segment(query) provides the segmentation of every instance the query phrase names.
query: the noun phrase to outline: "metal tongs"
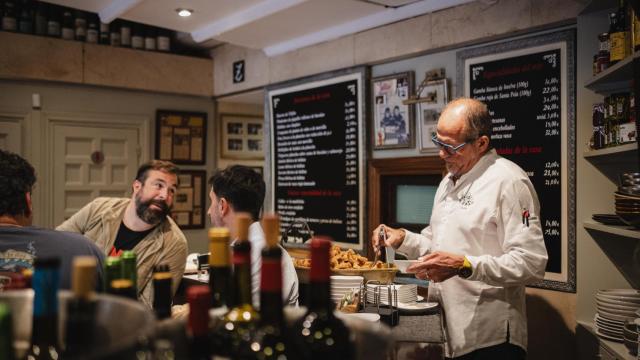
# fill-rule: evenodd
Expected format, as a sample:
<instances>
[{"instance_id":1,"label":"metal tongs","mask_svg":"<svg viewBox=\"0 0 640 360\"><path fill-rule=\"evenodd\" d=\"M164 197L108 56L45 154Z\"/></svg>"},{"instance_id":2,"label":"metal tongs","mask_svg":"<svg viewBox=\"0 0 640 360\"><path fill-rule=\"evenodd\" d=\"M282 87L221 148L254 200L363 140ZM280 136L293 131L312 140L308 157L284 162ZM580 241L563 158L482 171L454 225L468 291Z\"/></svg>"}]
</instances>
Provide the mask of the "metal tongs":
<instances>
[{"instance_id":1,"label":"metal tongs","mask_svg":"<svg viewBox=\"0 0 640 360\"><path fill-rule=\"evenodd\" d=\"M386 238L387 240L386 232L383 225L382 227L381 225L379 232L378 237L379 235L379 247L384 247L385 255L385 261L387 265L390 265L394 263L395 255L395 250L394 248L390 246L386 246ZM377 262L378 258L377 252L376 254L376 258L374 259L374 263Z\"/></svg>"}]
</instances>

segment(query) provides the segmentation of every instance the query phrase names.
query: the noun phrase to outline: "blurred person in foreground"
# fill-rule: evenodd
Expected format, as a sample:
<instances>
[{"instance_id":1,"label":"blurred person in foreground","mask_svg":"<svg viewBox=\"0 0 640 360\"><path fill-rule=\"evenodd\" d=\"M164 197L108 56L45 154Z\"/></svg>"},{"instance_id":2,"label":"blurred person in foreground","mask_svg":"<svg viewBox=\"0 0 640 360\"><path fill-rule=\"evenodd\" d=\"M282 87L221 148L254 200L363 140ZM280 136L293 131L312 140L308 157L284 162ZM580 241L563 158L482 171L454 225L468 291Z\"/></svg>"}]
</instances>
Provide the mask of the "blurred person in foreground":
<instances>
[{"instance_id":1,"label":"blurred person in foreground","mask_svg":"<svg viewBox=\"0 0 640 360\"><path fill-rule=\"evenodd\" d=\"M208 213L213 226L229 228L234 235L236 213L242 212L249 213L254 220L249 229L249 240L251 244L252 299L255 307L259 306L259 302L261 271L261 252L266 243L265 236L259 221L265 195L265 183L261 175L249 167L238 165L234 165L218 171L209 179L210 190L209 195L211 203ZM282 254L282 275L283 305L298 305L298 278L292 260L287 251L283 249Z\"/></svg>"},{"instance_id":2,"label":"blurred person in foreground","mask_svg":"<svg viewBox=\"0 0 640 360\"><path fill-rule=\"evenodd\" d=\"M125 250L133 250L137 257L137 283L138 299L151 309L153 304L153 270L156 265L168 264L172 278L172 295L175 294L184 272L187 254L187 244L185 236L169 215L172 207L177 187L178 168L170 161L153 160L140 166L132 186L133 191L130 198L99 197L84 207L56 229L80 233L95 242L105 255L118 256Z\"/></svg>"},{"instance_id":3,"label":"blurred person in foreground","mask_svg":"<svg viewBox=\"0 0 640 360\"><path fill-rule=\"evenodd\" d=\"M65 289L70 289L73 256L94 256L98 263L96 284L101 287L102 281L102 265L104 257L101 251L93 243L83 236L77 234L40 228L32 225L33 217L33 209L32 194L36 180L35 170L27 161L18 155L4 150L0 150L0 271L19 273L26 269L33 269L34 259L39 258L59 257L61 261L60 288Z\"/></svg>"},{"instance_id":4,"label":"blurred person in foreground","mask_svg":"<svg viewBox=\"0 0 640 360\"><path fill-rule=\"evenodd\" d=\"M490 144L492 124L488 109L482 102L468 98L461 98L448 103L438 120L437 133L432 140L439 148L439 155L445 162L448 173L441 182L435 195L430 225L417 234L404 229L394 229L381 224L374 230L372 241L375 250L379 251L380 240L378 234L381 229L387 234L385 243L419 261L407 269L421 279L430 279L429 298L440 302L444 310L447 340L446 355L456 359L525 359L527 344L527 325L525 303L525 284L540 280L544 277L547 255L542 232L538 197L528 176L518 165L498 155Z\"/></svg>"}]
</instances>

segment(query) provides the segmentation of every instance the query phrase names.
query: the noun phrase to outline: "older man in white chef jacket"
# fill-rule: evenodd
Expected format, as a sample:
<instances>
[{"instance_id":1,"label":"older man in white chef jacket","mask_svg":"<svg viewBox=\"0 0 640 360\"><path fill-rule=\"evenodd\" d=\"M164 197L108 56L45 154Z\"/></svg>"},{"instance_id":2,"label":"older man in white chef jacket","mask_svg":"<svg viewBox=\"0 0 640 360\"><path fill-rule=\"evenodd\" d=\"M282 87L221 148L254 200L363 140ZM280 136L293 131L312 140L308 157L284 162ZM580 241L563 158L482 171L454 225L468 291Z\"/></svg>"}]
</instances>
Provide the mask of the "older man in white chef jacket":
<instances>
[{"instance_id":1,"label":"older man in white chef jacket","mask_svg":"<svg viewBox=\"0 0 640 360\"><path fill-rule=\"evenodd\" d=\"M378 234L381 228L386 232L386 244L420 261L407 269L418 277L431 279L430 298L438 300L442 304L446 321L447 356L459 359L526 359L527 329L525 303L525 284L543 278L548 257L542 234L539 202L534 188L527 175L518 165L498 155L490 145L491 129L491 118L487 108L481 101L462 97L449 103L440 116L433 142L440 148L439 155L445 161L448 172L436 191L430 225L418 234L402 229L395 229L382 225L375 229L372 238L374 248L378 248Z\"/></svg>"}]
</instances>

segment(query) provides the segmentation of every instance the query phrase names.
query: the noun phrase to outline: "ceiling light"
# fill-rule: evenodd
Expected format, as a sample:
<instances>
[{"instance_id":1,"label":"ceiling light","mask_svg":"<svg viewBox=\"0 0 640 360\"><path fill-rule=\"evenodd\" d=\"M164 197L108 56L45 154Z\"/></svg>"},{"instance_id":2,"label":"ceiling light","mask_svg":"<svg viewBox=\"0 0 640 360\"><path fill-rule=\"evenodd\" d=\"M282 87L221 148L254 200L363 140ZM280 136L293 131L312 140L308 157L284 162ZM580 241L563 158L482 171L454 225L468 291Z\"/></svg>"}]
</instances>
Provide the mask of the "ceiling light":
<instances>
[{"instance_id":1,"label":"ceiling light","mask_svg":"<svg viewBox=\"0 0 640 360\"><path fill-rule=\"evenodd\" d=\"M179 16L183 17L187 17L191 16L194 11L190 9L177 8L176 11L177 12Z\"/></svg>"}]
</instances>

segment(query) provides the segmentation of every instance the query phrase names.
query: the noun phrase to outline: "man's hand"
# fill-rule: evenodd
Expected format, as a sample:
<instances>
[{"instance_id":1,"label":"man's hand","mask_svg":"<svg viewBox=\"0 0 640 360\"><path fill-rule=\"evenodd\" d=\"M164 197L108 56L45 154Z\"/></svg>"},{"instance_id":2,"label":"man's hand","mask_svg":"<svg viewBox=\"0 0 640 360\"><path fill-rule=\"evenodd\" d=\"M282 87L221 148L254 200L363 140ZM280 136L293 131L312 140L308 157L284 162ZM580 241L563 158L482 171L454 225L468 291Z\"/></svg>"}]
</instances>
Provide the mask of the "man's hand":
<instances>
[{"instance_id":1,"label":"man's hand","mask_svg":"<svg viewBox=\"0 0 640 360\"><path fill-rule=\"evenodd\" d=\"M380 255L380 246L390 246L395 249L399 248L404 240L405 236L405 231L402 229L397 229L391 228L383 224L381 224L374 230L372 236L372 240L373 248L376 254ZM381 244L380 239L380 234L381 228L386 236L386 240L384 245Z\"/></svg>"},{"instance_id":2,"label":"man's hand","mask_svg":"<svg viewBox=\"0 0 640 360\"><path fill-rule=\"evenodd\" d=\"M419 258L419 262L408 267L406 272L415 273L417 278L422 279L429 279L435 282L442 282L458 274L458 269L462 267L464 263L464 256L440 251L434 252Z\"/></svg>"}]
</instances>

